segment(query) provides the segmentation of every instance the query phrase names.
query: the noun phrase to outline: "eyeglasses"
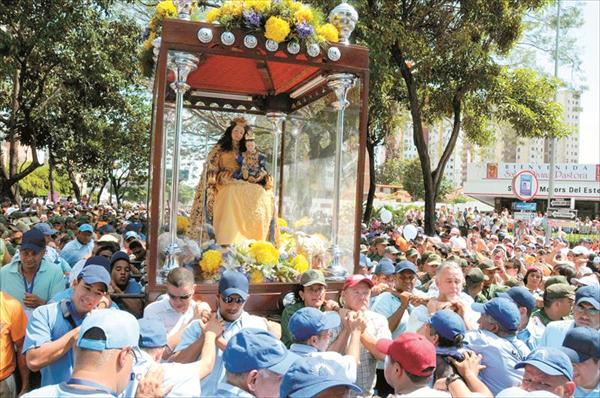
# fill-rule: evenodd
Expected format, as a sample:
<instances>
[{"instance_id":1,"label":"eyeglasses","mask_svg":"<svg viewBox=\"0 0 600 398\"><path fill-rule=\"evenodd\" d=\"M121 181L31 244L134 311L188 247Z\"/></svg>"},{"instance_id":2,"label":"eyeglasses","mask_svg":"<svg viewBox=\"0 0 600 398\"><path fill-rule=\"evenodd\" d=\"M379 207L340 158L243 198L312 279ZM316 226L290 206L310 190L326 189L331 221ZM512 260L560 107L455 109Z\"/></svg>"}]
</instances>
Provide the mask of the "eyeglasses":
<instances>
[{"instance_id":1,"label":"eyeglasses","mask_svg":"<svg viewBox=\"0 0 600 398\"><path fill-rule=\"evenodd\" d=\"M234 302L237 304L241 304L245 303L246 300L241 297L236 297L229 296L225 297L221 297L222 301L228 304L230 304Z\"/></svg>"},{"instance_id":2,"label":"eyeglasses","mask_svg":"<svg viewBox=\"0 0 600 398\"><path fill-rule=\"evenodd\" d=\"M576 305L575 307L575 311L582 313L586 313L589 316L596 316L600 315L600 310L599 310L592 308L588 308L584 307L581 305Z\"/></svg>"},{"instance_id":3,"label":"eyeglasses","mask_svg":"<svg viewBox=\"0 0 600 398\"><path fill-rule=\"evenodd\" d=\"M167 291L168 296L172 299L175 300L179 299L184 301L189 299L192 297L193 293L187 294L188 295L179 296L172 294L168 292Z\"/></svg>"}]
</instances>

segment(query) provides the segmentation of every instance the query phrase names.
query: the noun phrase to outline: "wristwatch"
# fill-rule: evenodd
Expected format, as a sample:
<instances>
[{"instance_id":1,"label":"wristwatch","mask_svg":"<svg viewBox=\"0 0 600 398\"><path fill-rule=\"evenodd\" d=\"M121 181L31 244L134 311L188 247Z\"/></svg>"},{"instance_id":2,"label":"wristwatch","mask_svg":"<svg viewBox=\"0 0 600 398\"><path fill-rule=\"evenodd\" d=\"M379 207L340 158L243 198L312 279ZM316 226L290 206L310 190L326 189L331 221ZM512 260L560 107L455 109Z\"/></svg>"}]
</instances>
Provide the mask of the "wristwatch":
<instances>
[{"instance_id":1,"label":"wristwatch","mask_svg":"<svg viewBox=\"0 0 600 398\"><path fill-rule=\"evenodd\" d=\"M450 384L460 379L461 379L461 375L455 373L451 375L446 377L445 382L447 391L449 388Z\"/></svg>"}]
</instances>

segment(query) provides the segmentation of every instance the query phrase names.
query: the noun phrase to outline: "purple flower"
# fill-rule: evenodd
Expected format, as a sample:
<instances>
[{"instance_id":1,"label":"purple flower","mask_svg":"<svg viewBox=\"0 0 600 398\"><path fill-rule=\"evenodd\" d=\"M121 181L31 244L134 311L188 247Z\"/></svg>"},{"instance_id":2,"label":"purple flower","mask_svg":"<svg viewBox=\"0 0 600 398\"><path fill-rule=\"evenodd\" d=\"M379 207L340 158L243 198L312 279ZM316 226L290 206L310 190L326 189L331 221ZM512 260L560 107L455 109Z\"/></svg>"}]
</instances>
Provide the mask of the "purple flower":
<instances>
[{"instance_id":1,"label":"purple flower","mask_svg":"<svg viewBox=\"0 0 600 398\"><path fill-rule=\"evenodd\" d=\"M300 39L305 39L310 36L313 32L313 27L310 25L304 22L303 22L299 24L296 24L296 30L298 35Z\"/></svg>"},{"instance_id":2,"label":"purple flower","mask_svg":"<svg viewBox=\"0 0 600 398\"><path fill-rule=\"evenodd\" d=\"M142 34L142 40L146 40L149 36L150 31L149 27L146 27Z\"/></svg>"},{"instance_id":3,"label":"purple flower","mask_svg":"<svg viewBox=\"0 0 600 398\"><path fill-rule=\"evenodd\" d=\"M261 16L260 14L252 11L244 11L243 14L244 19L246 24L252 26L260 26L260 22Z\"/></svg>"}]
</instances>

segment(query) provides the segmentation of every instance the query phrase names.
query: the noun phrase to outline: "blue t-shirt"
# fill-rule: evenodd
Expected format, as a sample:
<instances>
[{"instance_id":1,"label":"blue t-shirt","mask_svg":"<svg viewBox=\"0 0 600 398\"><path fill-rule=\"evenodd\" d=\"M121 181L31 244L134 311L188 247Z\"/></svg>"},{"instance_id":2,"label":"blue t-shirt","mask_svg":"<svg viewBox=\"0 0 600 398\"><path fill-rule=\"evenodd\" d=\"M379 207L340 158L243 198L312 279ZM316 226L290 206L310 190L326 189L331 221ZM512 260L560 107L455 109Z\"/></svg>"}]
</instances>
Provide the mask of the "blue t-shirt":
<instances>
[{"instance_id":1,"label":"blue t-shirt","mask_svg":"<svg viewBox=\"0 0 600 398\"><path fill-rule=\"evenodd\" d=\"M595 389L588 391L585 390L578 386L575 391L574 396L576 398L596 398L600 397L600 384L598 384Z\"/></svg>"},{"instance_id":2,"label":"blue t-shirt","mask_svg":"<svg viewBox=\"0 0 600 398\"><path fill-rule=\"evenodd\" d=\"M224 328L223 337L227 342L234 335L244 328L256 328L268 330L266 319L252 315L244 311L238 319L232 322L224 322ZM212 372L202 380L201 385L202 394L205 396L216 396L218 385L224 381L225 371L222 355L223 351L217 348L217 354ZM190 323L183 332L181 340L173 352L178 352L183 350L199 339L202 334L202 331L198 319ZM218 311L217 316L222 320Z\"/></svg>"},{"instance_id":3,"label":"blue t-shirt","mask_svg":"<svg viewBox=\"0 0 600 398\"><path fill-rule=\"evenodd\" d=\"M89 256L92 252L94 246L94 242L92 239L88 244L84 245L75 239L66 244L61 251L60 256L72 267L80 260Z\"/></svg>"},{"instance_id":4,"label":"blue t-shirt","mask_svg":"<svg viewBox=\"0 0 600 398\"><path fill-rule=\"evenodd\" d=\"M33 311L27 327L25 339L23 347L23 354L31 349L39 347L46 343L57 340L73 329L70 323L64 316L59 303L51 303L37 308ZM70 349L67 353L52 363L41 369L41 386L46 386L60 383L67 380L71 374L74 361L73 349ZM79 326L84 318L78 318L71 303L67 302L68 308L76 325Z\"/></svg>"}]
</instances>

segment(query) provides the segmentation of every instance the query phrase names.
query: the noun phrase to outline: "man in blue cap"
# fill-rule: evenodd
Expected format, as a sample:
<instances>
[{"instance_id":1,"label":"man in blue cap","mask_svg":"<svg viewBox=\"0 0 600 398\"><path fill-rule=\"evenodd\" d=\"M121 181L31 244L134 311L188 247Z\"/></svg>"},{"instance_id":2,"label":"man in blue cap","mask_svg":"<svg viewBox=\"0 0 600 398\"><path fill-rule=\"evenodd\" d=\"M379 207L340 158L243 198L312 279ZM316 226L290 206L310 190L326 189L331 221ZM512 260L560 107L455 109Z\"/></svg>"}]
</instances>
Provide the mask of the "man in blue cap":
<instances>
[{"instance_id":1,"label":"man in blue cap","mask_svg":"<svg viewBox=\"0 0 600 398\"><path fill-rule=\"evenodd\" d=\"M228 342L232 337L243 329L250 328L256 328L268 331L269 327L266 319L250 314L243 309L249 297L248 288L249 290L248 280L245 275L237 271L225 271L220 278L217 296L217 319L223 321L224 329L222 336L218 337L217 342L218 351L213 372L202 381L202 392L206 397L215 395L218 384L224 380L225 370L223 362L223 351ZM186 327L179 343L176 347L170 360L174 362L187 363L198 360L202 351L203 343L202 339L203 333L203 325L200 320L194 320Z\"/></svg>"},{"instance_id":2,"label":"man in blue cap","mask_svg":"<svg viewBox=\"0 0 600 398\"><path fill-rule=\"evenodd\" d=\"M513 397L545 397L552 396L564 398L568 398L572 397L575 390L575 384L573 381L573 369L568 356L558 348L540 347L533 351L525 358L514 366L517 369L524 369L522 380L518 387L510 387L498 393L496 397L504 398Z\"/></svg>"},{"instance_id":3,"label":"man in blue cap","mask_svg":"<svg viewBox=\"0 0 600 398\"><path fill-rule=\"evenodd\" d=\"M21 245L19 249L19 257L15 259L9 264L0 269L0 289L18 300L24 307L26 313L29 318L34 309L45 304L56 294L65 288L63 273L58 265L48 262L44 257L46 246L45 238L42 232L36 229L32 229L24 233Z\"/></svg>"},{"instance_id":4,"label":"man in blue cap","mask_svg":"<svg viewBox=\"0 0 600 398\"><path fill-rule=\"evenodd\" d=\"M356 319L349 320L348 328L351 330L348 344L345 349L346 355L342 355L337 352L327 351L330 341L331 331L341 325L341 319L337 312L323 312L317 309L309 307L304 307L294 313L290 319L288 324L288 328L292 336L293 342L290 348L290 351L300 356L309 356L333 360L340 364L345 370L347 378L353 382L356 380L357 368L360 358L360 337L362 332L360 322Z\"/></svg>"},{"instance_id":5,"label":"man in blue cap","mask_svg":"<svg viewBox=\"0 0 600 398\"><path fill-rule=\"evenodd\" d=\"M339 364L334 361L311 357L305 357L297 360L288 370L285 374L282 381L279 393L280 398L330 397L348 397L350 392L355 392L360 394L362 390L350 380L346 378L344 370Z\"/></svg>"},{"instance_id":6,"label":"man in blue cap","mask_svg":"<svg viewBox=\"0 0 600 398\"><path fill-rule=\"evenodd\" d=\"M148 319L144 318L139 320L140 335L138 345L139 349L139 357L133 367L131 380L123 394L124 397L134 397L139 382L147 373L153 365L161 367L164 371L163 388L173 387L168 396L191 397L201 397L200 380L204 379L213 369L216 353L216 339L222 332L222 326L213 315L205 325L202 355L199 361L187 364L168 362L161 362L167 343L167 334L163 323L157 319Z\"/></svg>"},{"instance_id":7,"label":"man in blue cap","mask_svg":"<svg viewBox=\"0 0 600 398\"><path fill-rule=\"evenodd\" d=\"M139 334L139 327L137 321L132 315L120 310L102 310L92 314L84 320L79 329L79 337L77 337L76 366L63 383L46 386L25 395L27 397L51 398L56 397L115 397L122 393L130 381L132 367L136 360L136 350ZM137 396L150 396L163 397L168 391L160 387L162 380L162 370L158 369L150 372L140 383Z\"/></svg>"},{"instance_id":8,"label":"man in blue cap","mask_svg":"<svg viewBox=\"0 0 600 398\"><path fill-rule=\"evenodd\" d=\"M561 347L566 334L570 330L575 327L590 327L596 330L600 330L600 286L584 286L576 290L575 297L575 304L573 310L573 319L556 321L551 322L547 325L543 335L540 340L538 346Z\"/></svg>"},{"instance_id":9,"label":"man in blue cap","mask_svg":"<svg viewBox=\"0 0 600 398\"><path fill-rule=\"evenodd\" d=\"M53 236L57 234L59 231L53 228L47 223L38 223L33 226L34 229L37 229L43 233L45 237L46 243L46 251L44 257L47 260L60 266L64 273L68 273L71 269L69 265L65 260L60 257L59 252L50 244L54 241Z\"/></svg>"},{"instance_id":10,"label":"man in blue cap","mask_svg":"<svg viewBox=\"0 0 600 398\"><path fill-rule=\"evenodd\" d=\"M527 288L520 286L511 287L508 291L502 293L498 293L498 297L505 297L510 299L516 304L519 309L521 318L517 334L517 338L525 343L529 348L531 350L536 348L537 342L543 334L544 328L535 322L531 322L530 319L531 315L536 308L536 299Z\"/></svg>"},{"instance_id":11,"label":"man in blue cap","mask_svg":"<svg viewBox=\"0 0 600 398\"><path fill-rule=\"evenodd\" d=\"M569 357L573 366L574 372L574 381L577 386L574 396L577 398L585 398L600 397L600 369L599 365L600 359L600 332L590 327L575 327L568 332L564 339L562 349Z\"/></svg>"},{"instance_id":12,"label":"man in blue cap","mask_svg":"<svg viewBox=\"0 0 600 398\"><path fill-rule=\"evenodd\" d=\"M225 370L225 381L219 384L215 395L219 397L247 397L268 398L278 396L282 378L292 364L299 358L296 354L289 352L281 341L265 330L252 328L246 328L231 337L223 353L223 359Z\"/></svg>"},{"instance_id":13,"label":"man in blue cap","mask_svg":"<svg viewBox=\"0 0 600 398\"><path fill-rule=\"evenodd\" d=\"M372 277L372 279L374 286L371 293L371 305L377 297L383 292L393 287L394 282L395 266L391 260L387 258L382 258L375 266Z\"/></svg>"},{"instance_id":14,"label":"man in blue cap","mask_svg":"<svg viewBox=\"0 0 600 398\"><path fill-rule=\"evenodd\" d=\"M89 265L83 269L74 285L72 294L70 299L64 299L59 302L44 305L33 311L27 328L23 351L26 355L27 365L33 371L41 371L42 378L41 385L44 386L63 382L70 376L73 364L73 348L79 332L79 326L87 315L94 309L106 294L110 281L110 276L105 268L97 265Z\"/></svg>"},{"instance_id":15,"label":"man in blue cap","mask_svg":"<svg viewBox=\"0 0 600 398\"><path fill-rule=\"evenodd\" d=\"M480 329L467 332L465 340L471 350L483 356L482 363L486 367L480 374L481 379L495 396L500 391L515 385L521 380L523 372L521 369L515 369L515 365L529 354L530 350L523 342L517 339L516 335L521 319L519 310L512 300L502 297L497 297L484 304L472 303L472 309L482 314L478 321Z\"/></svg>"},{"instance_id":16,"label":"man in blue cap","mask_svg":"<svg viewBox=\"0 0 600 398\"><path fill-rule=\"evenodd\" d=\"M66 260L71 267L75 265L78 261L87 257L91 254L94 246L93 233L93 227L89 224L81 224L78 229L75 239L67 243L62 249L60 254L62 258Z\"/></svg>"}]
</instances>

